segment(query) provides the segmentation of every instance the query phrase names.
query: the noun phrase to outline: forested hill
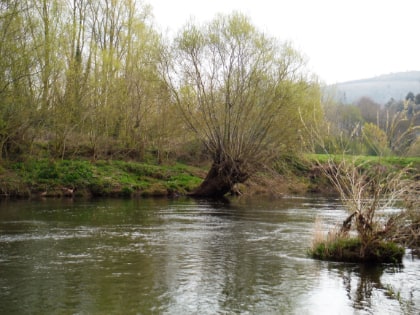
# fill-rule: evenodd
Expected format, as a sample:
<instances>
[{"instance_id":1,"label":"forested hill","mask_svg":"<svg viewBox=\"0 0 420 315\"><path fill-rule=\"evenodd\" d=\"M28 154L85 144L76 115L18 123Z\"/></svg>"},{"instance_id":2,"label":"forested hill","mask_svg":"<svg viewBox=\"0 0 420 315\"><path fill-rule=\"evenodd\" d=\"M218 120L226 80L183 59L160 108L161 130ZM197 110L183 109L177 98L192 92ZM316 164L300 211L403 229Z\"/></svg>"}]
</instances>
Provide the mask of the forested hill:
<instances>
[{"instance_id":1,"label":"forested hill","mask_svg":"<svg viewBox=\"0 0 420 315\"><path fill-rule=\"evenodd\" d=\"M368 97L377 103L384 105L386 103L392 98L396 100L404 99L409 92L413 92L415 95L420 93L420 71L410 71L408 72L402 72L383 75L372 78L345 82L331 85L328 88L338 101L342 103L349 104L356 102L362 97Z\"/></svg>"}]
</instances>

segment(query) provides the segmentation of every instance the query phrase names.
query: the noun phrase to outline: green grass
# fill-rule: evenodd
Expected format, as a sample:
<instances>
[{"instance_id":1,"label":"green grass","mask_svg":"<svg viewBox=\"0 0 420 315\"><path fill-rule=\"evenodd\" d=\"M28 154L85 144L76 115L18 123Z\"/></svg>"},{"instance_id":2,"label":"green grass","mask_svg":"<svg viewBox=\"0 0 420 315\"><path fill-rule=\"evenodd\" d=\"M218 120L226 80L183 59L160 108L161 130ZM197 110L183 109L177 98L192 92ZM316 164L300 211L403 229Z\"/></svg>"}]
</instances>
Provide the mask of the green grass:
<instances>
[{"instance_id":1,"label":"green grass","mask_svg":"<svg viewBox=\"0 0 420 315\"><path fill-rule=\"evenodd\" d=\"M123 161L102 160L94 162L80 159L74 160L33 159L22 162L12 162L1 164L0 175L0 194L19 197L26 197L30 195L48 194L55 196L62 194L63 188L75 189L79 195L115 196L163 196L177 194L185 194L191 191L201 183L206 174L206 170L177 163L166 165L160 165ZM329 188L328 182L320 174L314 173L313 165L315 161L325 162L329 159L327 155L307 155L302 158L290 156L278 160L275 169L286 178L298 179L310 192L322 192L319 187ZM381 162L390 170L411 165L413 169L413 174L419 173L420 167L420 157L405 158L397 157L356 157L361 164L370 165ZM338 160L344 156L334 156ZM347 158L355 158L351 156Z\"/></svg>"},{"instance_id":2,"label":"green grass","mask_svg":"<svg viewBox=\"0 0 420 315\"><path fill-rule=\"evenodd\" d=\"M353 159L362 164L365 163L380 163L386 166L387 165L391 166L404 167L411 166L414 168L420 169L420 157L408 157L388 156L384 157L374 156L363 156L341 155L314 154L307 154L306 159L312 162L316 162L325 163L331 158L335 161L340 162L344 158L349 159Z\"/></svg>"},{"instance_id":3,"label":"green grass","mask_svg":"<svg viewBox=\"0 0 420 315\"><path fill-rule=\"evenodd\" d=\"M88 194L98 196L164 196L172 194L184 194L191 191L201 183L203 170L179 164L163 166L121 161L101 161L93 162L81 160L59 160L55 161L46 159L42 160L32 160L22 163L16 163L11 166L14 175L20 179L20 189L15 191L16 196L22 189L22 184L28 188L24 191L29 191L33 194L45 193L58 196L64 188L76 189L79 194ZM4 186L2 182L0 177L0 187Z\"/></svg>"},{"instance_id":4,"label":"green grass","mask_svg":"<svg viewBox=\"0 0 420 315\"><path fill-rule=\"evenodd\" d=\"M404 248L392 242L378 241L367 245L362 243L360 239L356 237L339 237L332 240L328 240L317 242L308 252L309 256L316 259L331 261L356 262L390 263L400 263L404 254Z\"/></svg>"},{"instance_id":5,"label":"green grass","mask_svg":"<svg viewBox=\"0 0 420 315\"><path fill-rule=\"evenodd\" d=\"M84 186L92 179L93 175L90 163L86 161L72 161L68 160L57 162L46 160L32 160L25 163L17 163L13 165L12 169L22 177L24 182L28 184L40 185L44 185L44 186L60 184L66 186L72 185L73 186Z\"/></svg>"},{"instance_id":6,"label":"green grass","mask_svg":"<svg viewBox=\"0 0 420 315\"><path fill-rule=\"evenodd\" d=\"M340 163L344 159L348 160L348 162L353 163L368 173L373 170L374 171L376 167L380 166L385 172L389 173L406 169L406 174L407 178L418 178L420 171L420 157L407 157L389 156L385 157L371 156L361 156L339 155L315 154L307 154L306 159L308 164L311 165L319 163L324 164L328 162L331 158L336 163Z\"/></svg>"}]
</instances>

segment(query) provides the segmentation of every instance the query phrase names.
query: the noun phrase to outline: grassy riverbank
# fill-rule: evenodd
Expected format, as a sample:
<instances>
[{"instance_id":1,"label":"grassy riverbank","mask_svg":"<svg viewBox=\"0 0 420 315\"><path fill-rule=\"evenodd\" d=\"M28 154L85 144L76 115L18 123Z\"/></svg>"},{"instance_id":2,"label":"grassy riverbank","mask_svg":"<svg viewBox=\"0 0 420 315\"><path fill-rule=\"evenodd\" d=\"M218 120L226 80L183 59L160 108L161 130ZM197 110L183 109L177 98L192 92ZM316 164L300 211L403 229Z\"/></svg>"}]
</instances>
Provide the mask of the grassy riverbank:
<instances>
[{"instance_id":1,"label":"grassy riverbank","mask_svg":"<svg viewBox=\"0 0 420 315\"><path fill-rule=\"evenodd\" d=\"M55 161L45 160L33 160L22 163L12 163L1 169L0 182L1 193L5 196L18 197L32 197L36 196L49 197L72 196L102 196L119 197L142 196L167 196L177 194L184 194L191 190L199 184L205 174L205 170L181 164L176 164L165 166L152 165L134 162L118 161L100 161L92 162L84 160L59 160Z\"/></svg>"},{"instance_id":2,"label":"grassy riverbank","mask_svg":"<svg viewBox=\"0 0 420 315\"><path fill-rule=\"evenodd\" d=\"M24 198L35 197L88 196L125 197L171 196L187 194L200 184L207 172L207 167L196 167L178 163L170 163L166 165L157 165L125 161L97 161L93 162L86 160L57 160L41 159L22 162L9 162L0 167L0 192L3 196ZM274 167L275 171L263 171L258 173L249 181L239 187L243 193L251 195L257 194L261 195L302 194L310 192L324 193L332 191L327 179L322 176L314 166L316 161L325 162L327 157L322 155L309 155L302 158L290 157L279 160ZM420 172L420 158L409 158L391 157L387 158L361 157L360 161L366 164L366 168L373 164L380 163L389 168L400 168L409 165L413 166L413 174Z\"/></svg>"}]
</instances>

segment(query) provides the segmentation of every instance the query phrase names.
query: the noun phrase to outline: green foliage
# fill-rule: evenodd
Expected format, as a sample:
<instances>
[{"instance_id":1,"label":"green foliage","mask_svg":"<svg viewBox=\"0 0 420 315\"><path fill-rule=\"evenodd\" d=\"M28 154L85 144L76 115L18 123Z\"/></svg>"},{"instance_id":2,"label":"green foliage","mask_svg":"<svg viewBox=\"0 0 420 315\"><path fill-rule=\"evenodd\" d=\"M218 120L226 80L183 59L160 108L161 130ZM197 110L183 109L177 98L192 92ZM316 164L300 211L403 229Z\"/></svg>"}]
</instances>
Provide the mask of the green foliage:
<instances>
[{"instance_id":1,"label":"green foliage","mask_svg":"<svg viewBox=\"0 0 420 315\"><path fill-rule=\"evenodd\" d=\"M318 143L315 147L315 152L321 153L324 148L330 153L364 154L379 155L387 155L391 154L404 155L415 155L416 149L416 142L418 138L420 127L420 105L416 105L413 92L408 94L405 100L397 100L391 99L383 108L369 98L364 97L358 100L357 105L347 104L338 104L327 99L324 101L325 125L320 127L318 131L323 138L322 144Z\"/></svg>"},{"instance_id":2,"label":"green foliage","mask_svg":"<svg viewBox=\"0 0 420 315\"><path fill-rule=\"evenodd\" d=\"M220 15L205 25L188 24L184 27L175 41L172 53L173 57L165 74L172 91L174 100L183 117L186 124L205 145L208 152L220 169L226 167L236 172L229 180L234 183L241 182L240 178L247 178L254 168L281 152L299 151L304 146L300 143L302 136L297 130L302 127L302 119L309 122L320 116L320 90L316 80L311 80L306 73L305 62L298 52L288 43L282 43L257 30L246 16L238 13L227 15Z\"/></svg>"},{"instance_id":3,"label":"green foliage","mask_svg":"<svg viewBox=\"0 0 420 315\"><path fill-rule=\"evenodd\" d=\"M9 0L5 2L0 13L0 30L2 42L0 48L0 159L16 161L34 157L108 159L116 159L159 162L180 157L186 162L196 164L202 160L203 154L197 138L207 144L218 140L219 149L230 147L229 156L240 155L241 161L245 152L259 152L256 161L282 153L298 152L309 147L307 137L302 132L302 120L309 124L322 118L320 105L321 93L317 81L305 73L305 59L288 43L282 43L257 30L246 16L236 13L226 16L219 15L205 25L186 25L175 42L177 49L166 54L170 50L154 27L150 8L137 1L60 1L54 0L32 1ZM418 97L411 95L406 102L392 101L377 115L378 106L365 98L358 105L324 107L330 133L326 132L329 152L340 152L333 147L344 148L355 154L383 154L383 136L375 131L368 145L361 135L360 129L364 122L376 123L380 129L387 132L388 146L394 153L415 155L419 153L418 127L419 116ZM178 85L170 86L162 70L174 63ZM201 82L189 76L193 65L189 61L197 65ZM60 175L52 168L40 176L44 179ZM179 128L182 117L187 119L190 129ZM243 139L242 143L230 145L233 139ZM183 109L182 114L174 104L174 100ZM259 147L244 150L251 143ZM211 87L211 93L198 89ZM184 58L189 54L197 59ZM195 132L195 138L191 137L191 129ZM177 97L170 97L175 90ZM410 81L419 75L414 73ZM69 178L68 182L78 180Z\"/></svg>"},{"instance_id":4,"label":"green foliage","mask_svg":"<svg viewBox=\"0 0 420 315\"><path fill-rule=\"evenodd\" d=\"M152 147L159 152L173 150L171 140L179 135L171 130L178 122L171 108L167 88L158 71L159 59L163 48L160 36L152 27L150 9L137 1L116 0L112 1L101 0L92 2L47 0L39 1L10 0L3 4L0 14L0 30L2 42L0 49L0 158L17 160L38 154L32 149L41 146L49 151L44 156L64 159L82 156L97 159L113 156L142 160L147 149ZM100 20L104 23L89 23Z\"/></svg>"},{"instance_id":5,"label":"green foliage","mask_svg":"<svg viewBox=\"0 0 420 315\"><path fill-rule=\"evenodd\" d=\"M415 157L416 156L420 156L420 137L418 137L410 147L407 153L407 156Z\"/></svg>"}]
</instances>

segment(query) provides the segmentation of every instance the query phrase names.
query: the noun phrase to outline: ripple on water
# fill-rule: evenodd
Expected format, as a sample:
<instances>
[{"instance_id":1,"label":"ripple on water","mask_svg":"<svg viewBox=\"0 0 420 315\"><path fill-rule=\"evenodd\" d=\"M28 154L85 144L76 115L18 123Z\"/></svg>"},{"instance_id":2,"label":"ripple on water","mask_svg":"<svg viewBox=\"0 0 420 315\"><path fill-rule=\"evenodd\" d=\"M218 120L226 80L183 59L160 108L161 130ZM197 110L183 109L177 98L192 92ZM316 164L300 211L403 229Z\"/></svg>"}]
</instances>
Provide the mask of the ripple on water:
<instances>
[{"instance_id":1,"label":"ripple on water","mask_svg":"<svg viewBox=\"0 0 420 315\"><path fill-rule=\"evenodd\" d=\"M54 228L38 229L34 229L30 232L26 233L18 233L6 234L0 235L0 243L24 242L33 241L43 241L50 240L57 241L69 239L79 239L92 237L92 235L98 232L97 228L80 227L73 229L62 229Z\"/></svg>"},{"instance_id":2,"label":"ripple on water","mask_svg":"<svg viewBox=\"0 0 420 315\"><path fill-rule=\"evenodd\" d=\"M379 314L397 310L399 306L398 300L389 296L388 285L406 301L413 302L410 311L417 315L420 302L420 290L417 284L420 271L417 261L411 261L407 255L404 259L404 266L399 269L386 267L379 275L380 288L375 272L361 270L357 264L326 263L306 258L306 248L310 242L316 217L320 217L327 229L341 221L347 214L338 203L312 197L284 199L273 202L250 202L240 201L225 205L191 200L182 202L165 200L162 205L157 201L105 201L87 206L85 201L81 207L65 208L64 216L56 216L61 210L54 204L54 219L49 211L37 212L37 220L25 218L21 221L12 220L0 222L0 289L0 313L53 313L58 309L66 313L124 313L195 314L326 314ZM363 296L358 302L357 295Z\"/></svg>"}]
</instances>

